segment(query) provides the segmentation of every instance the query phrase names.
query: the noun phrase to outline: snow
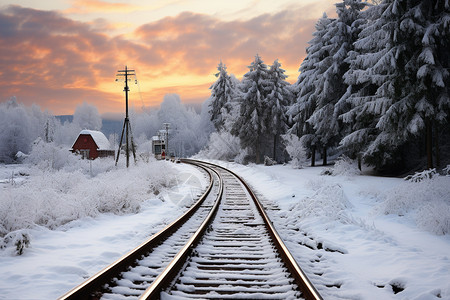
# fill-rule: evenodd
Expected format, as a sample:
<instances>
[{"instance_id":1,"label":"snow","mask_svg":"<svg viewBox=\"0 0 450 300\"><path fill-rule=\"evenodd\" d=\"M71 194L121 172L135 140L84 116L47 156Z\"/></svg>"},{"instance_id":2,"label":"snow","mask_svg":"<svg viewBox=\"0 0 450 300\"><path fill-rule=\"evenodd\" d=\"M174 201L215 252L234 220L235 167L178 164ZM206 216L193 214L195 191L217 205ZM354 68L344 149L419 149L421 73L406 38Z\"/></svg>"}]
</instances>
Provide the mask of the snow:
<instances>
[{"instance_id":1,"label":"snow","mask_svg":"<svg viewBox=\"0 0 450 300\"><path fill-rule=\"evenodd\" d=\"M259 192L261 197L270 203L278 204L280 211L270 211L269 214L282 237L300 265L325 299L450 299L450 235L437 235L420 224L416 209L411 208L403 215L381 212L380 208L392 199L392 194L408 191L411 198L415 191L418 199L429 190L428 184L439 188L432 194L436 203L441 203L441 207L449 208L450 177L437 177L444 182L427 183L417 186L398 178L386 178L362 175L346 170L335 176L320 175L326 168L322 167L298 169L280 165L268 167L256 165L244 166L233 163L220 163L235 171L244 178ZM422 219L433 223L435 215L429 214ZM394 294L393 286L404 287L403 291ZM441 211L449 224L450 213Z\"/></svg>"},{"instance_id":2,"label":"snow","mask_svg":"<svg viewBox=\"0 0 450 300\"><path fill-rule=\"evenodd\" d=\"M80 131L80 135L91 135L98 148L98 150L111 150L111 146L110 143L106 137L102 132L93 130L85 130L87 129Z\"/></svg>"},{"instance_id":3,"label":"snow","mask_svg":"<svg viewBox=\"0 0 450 300\"><path fill-rule=\"evenodd\" d=\"M411 182L398 178L378 177L367 175L367 170L361 174L342 163L328 175L321 175L327 168L321 167L294 169L289 165L283 166L242 165L228 162L217 162L237 172L255 188L266 207L280 207L268 212L275 226L299 264L325 299L410 299L414 300L431 299L450 299L450 236L448 231L438 232L435 228L447 228L450 219L449 206L450 176L438 176L418 182ZM205 177L196 169L187 165L161 162L179 170L177 185L142 202L139 212L119 215L109 213L83 217L50 230L42 226L36 226L26 229L31 239L30 245L21 256L14 255L10 248L0 249L0 299L55 299L100 270L140 243L182 213L193 198L206 183ZM37 174L29 171L27 165L0 166L0 189L4 190L14 182L31 181ZM131 185L136 178L128 176L127 180Z\"/></svg>"},{"instance_id":4,"label":"snow","mask_svg":"<svg viewBox=\"0 0 450 300\"><path fill-rule=\"evenodd\" d=\"M130 250L142 243L145 239L162 229L186 210L186 205L190 205L186 195L196 196L206 185L206 179L200 171L189 166L163 161L167 169L176 168L179 173L176 175L177 185L158 196L149 193L147 200L142 202L138 213L131 213L118 216L112 213L100 214L93 217L88 216L65 224L51 230L43 226L34 226L25 230L31 238L30 247L25 249L24 254L20 256L15 256L11 248L0 249L0 299L55 299L107 266ZM12 170L26 168L22 165L0 166L0 174L5 181L11 178ZM122 179L129 185L135 184L137 178L131 173L126 174ZM129 189L130 197L140 197L134 189ZM5 190L9 186L9 182L0 186L0 190ZM142 168L135 166L136 172L142 172ZM30 198L35 190L29 190ZM38 193L34 201L40 201ZM76 204L62 204L67 205L72 207ZM79 191L74 187L72 192ZM132 167L127 171L132 173ZM5 200L2 195L1 202Z\"/></svg>"}]
</instances>

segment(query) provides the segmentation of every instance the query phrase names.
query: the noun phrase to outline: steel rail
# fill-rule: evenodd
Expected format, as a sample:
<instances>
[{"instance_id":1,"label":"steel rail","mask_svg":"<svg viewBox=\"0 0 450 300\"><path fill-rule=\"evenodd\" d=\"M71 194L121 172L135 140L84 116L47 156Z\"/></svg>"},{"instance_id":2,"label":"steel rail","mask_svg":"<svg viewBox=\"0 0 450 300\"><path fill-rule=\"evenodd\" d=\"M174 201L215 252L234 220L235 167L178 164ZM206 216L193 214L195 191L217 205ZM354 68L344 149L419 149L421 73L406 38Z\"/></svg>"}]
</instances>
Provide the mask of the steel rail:
<instances>
[{"instance_id":1,"label":"steel rail","mask_svg":"<svg viewBox=\"0 0 450 300\"><path fill-rule=\"evenodd\" d=\"M197 162L205 165L209 165L220 168L234 175L245 187L256 205L258 210L263 218L266 226L274 242L277 249L281 256L283 261L289 269L301 291L307 300L323 300L322 296L318 292L294 258L287 247L282 240L269 218L263 206L246 182L238 175L234 172L219 165L201 161L184 159L183 162L188 162L192 163Z\"/></svg>"},{"instance_id":2,"label":"steel rail","mask_svg":"<svg viewBox=\"0 0 450 300\"><path fill-rule=\"evenodd\" d=\"M210 183L207 189L195 204L187 211L182 215L159 232L152 236L140 245L123 256L119 259L71 290L57 299L60 300L97 299L92 294L102 289L105 284L109 283L111 279L118 276L121 272L126 271L128 267L134 264L136 260L140 259L144 255L163 241L186 222L197 210L199 208L210 193L213 186L214 180L212 172L203 166L196 165L206 171L209 176Z\"/></svg>"},{"instance_id":3,"label":"steel rail","mask_svg":"<svg viewBox=\"0 0 450 300\"><path fill-rule=\"evenodd\" d=\"M161 291L169 284L179 271L189 255L191 254L192 250L198 243L213 219L218 210L223 194L223 181L219 173L212 169L212 171L216 173L219 179L219 186L218 199L209 213L196 232L191 237L186 244L157 278L153 282L140 297L139 299L159 299ZM198 165L198 163L194 163L190 161L184 161L182 162Z\"/></svg>"}]
</instances>

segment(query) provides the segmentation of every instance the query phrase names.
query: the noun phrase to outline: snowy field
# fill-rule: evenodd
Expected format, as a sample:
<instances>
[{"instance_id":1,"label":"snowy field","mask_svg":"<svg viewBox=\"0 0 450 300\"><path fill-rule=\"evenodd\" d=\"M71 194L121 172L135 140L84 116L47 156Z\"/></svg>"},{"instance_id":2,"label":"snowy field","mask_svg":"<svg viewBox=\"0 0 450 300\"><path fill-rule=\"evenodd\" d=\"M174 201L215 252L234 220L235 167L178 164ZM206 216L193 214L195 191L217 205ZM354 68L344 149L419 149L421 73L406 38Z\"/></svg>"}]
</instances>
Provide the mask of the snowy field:
<instances>
[{"instance_id":1,"label":"snowy field","mask_svg":"<svg viewBox=\"0 0 450 300\"><path fill-rule=\"evenodd\" d=\"M450 299L450 177L438 176L433 179L414 183L395 178L385 178L359 175L349 166L336 166L333 176L320 174L326 169L322 167L296 169L286 166L243 165L220 162L245 178L258 192L264 202L278 206L281 210L273 210L269 212L279 232L303 269L325 299ZM150 168L142 165L129 169L124 177L109 168L91 177L83 173L72 172L80 185L62 179L58 170L49 175L23 165L9 165L0 167L1 206L0 213L22 211L29 217L44 216L44 220L33 219L34 224L24 222L19 212L6 218L10 227L16 222L19 226L10 231L25 233L31 241L20 256L13 244L4 242L0 255L0 299L55 299L100 270L140 243L182 213L206 184L206 179L199 171L188 165L160 162ZM90 210L83 208L81 218L76 218L73 198L111 197L111 187L131 204L123 210L102 213L100 209ZM66 216L66 221L37 212L43 206L49 206ZM168 174L159 187L141 190L135 186L150 185L155 179L154 174ZM43 195L51 199L52 193L62 196L63 202L40 202ZM94 194L88 194L87 182L94 182ZM10 207L21 203L16 199L24 199L29 204L18 207ZM89 205L106 206L103 200ZM101 188L105 181L110 182Z\"/></svg>"}]
</instances>

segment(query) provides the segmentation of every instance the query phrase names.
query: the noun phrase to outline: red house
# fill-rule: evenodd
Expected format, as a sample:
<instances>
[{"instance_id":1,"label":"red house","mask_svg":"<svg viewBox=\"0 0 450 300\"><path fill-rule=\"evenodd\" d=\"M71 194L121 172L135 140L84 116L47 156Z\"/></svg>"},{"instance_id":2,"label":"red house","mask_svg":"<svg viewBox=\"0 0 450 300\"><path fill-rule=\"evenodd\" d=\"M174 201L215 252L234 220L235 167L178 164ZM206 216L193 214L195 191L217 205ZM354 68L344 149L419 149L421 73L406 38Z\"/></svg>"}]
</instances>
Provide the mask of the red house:
<instances>
[{"instance_id":1,"label":"red house","mask_svg":"<svg viewBox=\"0 0 450 300\"><path fill-rule=\"evenodd\" d=\"M72 147L71 152L81 154L83 158L94 159L98 157L104 157L113 156L114 158L115 152L111 148L109 141L103 133L99 131L87 130L82 130L74 143Z\"/></svg>"}]
</instances>

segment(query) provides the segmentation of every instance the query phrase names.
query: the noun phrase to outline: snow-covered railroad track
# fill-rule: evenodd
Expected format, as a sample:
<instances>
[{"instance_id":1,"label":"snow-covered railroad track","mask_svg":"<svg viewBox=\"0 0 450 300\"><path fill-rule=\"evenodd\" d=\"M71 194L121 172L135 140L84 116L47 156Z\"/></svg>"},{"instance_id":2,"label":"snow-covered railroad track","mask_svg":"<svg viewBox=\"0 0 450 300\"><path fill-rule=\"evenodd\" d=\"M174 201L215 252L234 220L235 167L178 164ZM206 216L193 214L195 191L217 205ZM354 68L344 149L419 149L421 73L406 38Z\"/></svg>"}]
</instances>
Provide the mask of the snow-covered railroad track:
<instances>
[{"instance_id":1,"label":"snow-covered railroad track","mask_svg":"<svg viewBox=\"0 0 450 300\"><path fill-rule=\"evenodd\" d=\"M95 291L86 289L82 294L75 289L60 299L157 299L161 297L165 299L195 298L210 299L322 299L295 261L276 232L258 200L243 180L229 170L207 163L190 160L183 161L209 170L215 191L207 197L198 213L159 246L153 247L150 254L136 261L128 259L130 266L119 275L115 274L114 279L102 280L100 292L98 283ZM108 288L103 286L108 282Z\"/></svg>"},{"instance_id":2,"label":"snow-covered railroad track","mask_svg":"<svg viewBox=\"0 0 450 300\"><path fill-rule=\"evenodd\" d=\"M153 236L136 248L125 255L121 258L87 280L58 299L123 299L136 298L144 292L145 290L164 269L186 243L189 238L198 228L217 200L217 192L221 186L220 178L214 173L204 167L198 166L208 174L210 180L210 184L194 205L185 213L158 233Z\"/></svg>"}]
</instances>

